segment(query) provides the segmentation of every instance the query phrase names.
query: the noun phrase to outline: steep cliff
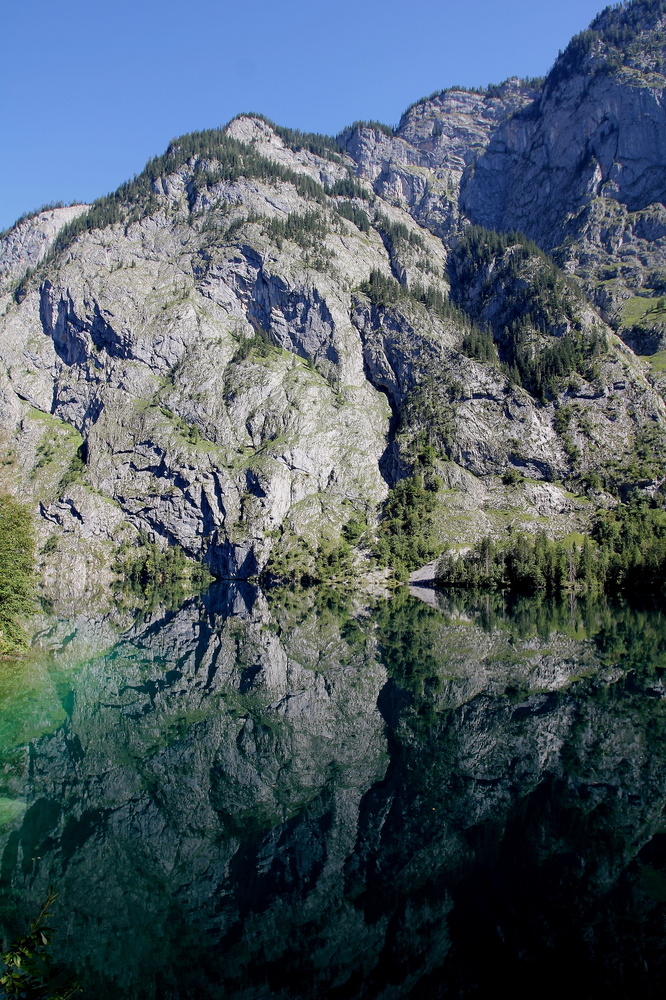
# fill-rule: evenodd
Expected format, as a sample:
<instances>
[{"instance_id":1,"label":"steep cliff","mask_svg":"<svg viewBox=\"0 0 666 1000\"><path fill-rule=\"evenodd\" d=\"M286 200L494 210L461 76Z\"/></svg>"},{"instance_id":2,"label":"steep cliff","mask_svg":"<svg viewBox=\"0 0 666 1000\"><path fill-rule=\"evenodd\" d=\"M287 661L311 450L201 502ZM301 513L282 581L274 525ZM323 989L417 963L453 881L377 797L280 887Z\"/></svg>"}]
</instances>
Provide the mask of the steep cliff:
<instances>
[{"instance_id":1,"label":"steep cliff","mask_svg":"<svg viewBox=\"0 0 666 1000\"><path fill-rule=\"evenodd\" d=\"M350 522L369 524L368 545L387 493L403 476L428 474L438 499L431 527L437 542L467 543L486 532L501 534L509 523L561 535L584 525L591 510L636 483L657 488L663 476L666 409L650 370L611 332L625 298L647 332L628 340L640 350L659 348L663 254L663 5L644 1L602 14L562 55L544 82L511 80L482 92L443 91L410 107L395 130L358 123L334 139L285 130L258 116L241 116L223 129L184 136L118 191L91 205L49 211L21 223L1 239L0 425L7 448L2 480L38 509L47 591L63 601L108 586L119 547L141 538L179 547L222 577L249 577L261 572L279 551L334 545ZM529 237L500 238L490 230L524 230Z\"/></svg>"},{"instance_id":2,"label":"steep cliff","mask_svg":"<svg viewBox=\"0 0 666 1000\"><path fill-rule=\"evenodd\" d=\"M641 288L661 289L664 279L664 218L666 139L665 87L666 4L645 0L608 8L594 20L589 30L575 37L555 63L536 99L500 124L483 153L470 168L462 183L461 206L471 220L495 230L522 230L555 255L567 270L578 275L608 319L621 323L620 301Z\"/></svg>"},{"instance_id":3,"label":"steep cliff","mask_svg":"<svg viewBox=\"0 0 666 1000\"><path fill-rule=\"evenodd\" d=\"M4 292L11 291L14 284L25 276L27 270L31 270L46 256L62 228L87 211L88 205L73 205L65 207L45 208L20 220L8 231L2 234L2 249L0 255L0 291Z\"/></svg>"}]
</instances>

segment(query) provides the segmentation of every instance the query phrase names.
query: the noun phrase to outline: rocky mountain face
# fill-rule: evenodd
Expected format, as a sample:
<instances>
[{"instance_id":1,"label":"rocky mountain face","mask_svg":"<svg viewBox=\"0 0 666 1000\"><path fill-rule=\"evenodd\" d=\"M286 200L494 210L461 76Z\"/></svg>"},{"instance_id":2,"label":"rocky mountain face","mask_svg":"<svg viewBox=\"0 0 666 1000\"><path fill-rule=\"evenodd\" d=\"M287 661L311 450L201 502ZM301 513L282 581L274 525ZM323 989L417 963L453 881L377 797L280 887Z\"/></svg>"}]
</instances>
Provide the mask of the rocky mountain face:
<instances>
[{"instance_id":1,"label":"rocky mountain face","mask_svg":"<svg viewBox=\"0 0 666 1000\"><path fill-rule=\"evenodd\" d=\"M13 291L15 283L23 278L27 271L33 269L46 255L51 248L58 234L63 227L87 211L88 205L72 205L44 209L19 221L7 232L2 235L2 252L0 260L0 289L4 293Z\"/></svg>"},{"instance_id":2,"label":"rocky mountain face","mask_svg":"<svg viewBox=\"0 0 666 1000\"><path fill-rule=\"evenodd\" d=\"M370 181L376 194L385 199L403 204L418 222L446 240L455 234L461 222L459 203L461 182L467 167L478 159L503 121L532 103L539 92L529 83L514 78L483 93L454 89L435 94L414 104L404 114L397 129L391 134L363 125L345 130L340 137L345 149L353 158L361 175Z\"/></svg>"},{"instance_id":3,"label":"rocky mountain face","mask_svg":"<svg viewBox=\"0 0 666 1000\"><path fill-rule=\"evenodd\" d=\"M2 238L0 253L0 429L5 452L1 483L34 504L39 517L46 590L54 599L69 602L108 586L119 548L141 538L179 547L225 578L260 574L278 553L335 541L354 518L374 525L389 491L406 475L428 475L440 487L433 530L439 543L468 543L484 533L500 534L510 524L561 535L584 525L590 511L637 483L656 489L662 480L666 416L658 375L634 354L660 350L666 286L663 128L665 3L640 0L605 12L560 57L544 82L512 80L483 92L446 91L414 104L395 130L357 123L335 139L291 132L256 116L241 116L223 129L183 136L133 180L93 205L51 210L21 223Z\"/></svg>"},{"instance_id":4,"label":"rocky mountain face","mask_svg":"<svg viewBox=\"0 0 666 1000\"><path fill-rule=\"evenodd\" d=\"M461 204L469 219L499 231L520 230L533 237L543 248L553 252L565 269L579 276L588 293L610 322L622 323L620 305L623 299L645 288L661 293L664 277L664 217L666 138L665 79L666 9L662 3L645 2L618 9L607 8L592 24L590 30L574 38L552 69L535 101L504 121L464 179Z\"/></svg>"}]
</instances>

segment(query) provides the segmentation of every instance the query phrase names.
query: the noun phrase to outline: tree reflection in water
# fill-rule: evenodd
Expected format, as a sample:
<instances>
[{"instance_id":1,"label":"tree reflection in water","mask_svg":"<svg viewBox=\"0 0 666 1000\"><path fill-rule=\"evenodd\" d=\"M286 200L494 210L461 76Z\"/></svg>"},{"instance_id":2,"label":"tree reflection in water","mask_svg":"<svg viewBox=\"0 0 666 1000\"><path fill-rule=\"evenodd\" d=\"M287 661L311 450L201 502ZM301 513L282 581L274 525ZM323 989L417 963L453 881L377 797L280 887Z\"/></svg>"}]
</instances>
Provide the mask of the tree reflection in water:
<instances>
[{"instance_id":1,"label":"tree reflection in water","mask_svg":"<svg viewBox=\"0 0 666 1000\"><path fill-rule=\"evenodd\" d=\"M656 996L663 991L666 882L664 695L666 618L658 608L587 602L557 604L523 598L509 605L500 596L444 593L436 610L404 594L362 610L314 591L281 602L253 590L216 587L201 599L137 625L110 648L77 653L77 640L5 673L2 715L2 918L10 936L37 910L51 883L57 887L55 955L75 969L90 998L383 998L490 997L503 985L515 995Z\"/></svg>"}]
</instances>

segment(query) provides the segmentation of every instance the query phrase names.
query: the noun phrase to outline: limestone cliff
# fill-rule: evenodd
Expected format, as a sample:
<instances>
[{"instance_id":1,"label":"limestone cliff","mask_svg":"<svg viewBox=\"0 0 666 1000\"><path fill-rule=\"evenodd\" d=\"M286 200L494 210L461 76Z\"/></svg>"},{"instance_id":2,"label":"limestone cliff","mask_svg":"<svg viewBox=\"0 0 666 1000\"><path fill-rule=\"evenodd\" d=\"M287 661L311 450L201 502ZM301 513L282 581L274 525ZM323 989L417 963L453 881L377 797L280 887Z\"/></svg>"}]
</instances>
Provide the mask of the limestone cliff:
<instances>
[{"instance_id":1,"label":"limestone cliff","mask_svg":"<svg viewBox=\"0 0 666 1000\"><path fill-rule=\"evenodd\" d=\"M545 249L553 251L566 269L578 275L608 319L621 323L620 301L644 287L661 289L665 277L663 204L666 194L664 164L666 157L665 77L666 5L647 0L607 9L594 20L589 30L576 37L555 63L535 101L503 121L462 181L461 205L470 219L492 229L525 231Z\"/></svg>"},{"instance_id":2,"label":"limestone cliff","mask_svg":"<svg viewBox=\"0 0 666 1000\"><path fill-rule=\"evenodd\" d=\"M116 551L141 536L163 547L175 544L225 578L260 574L276 550L335 542L348 522L363 517L372 530L390 487L426 462L440 484L434 530L440 542L464 543L512 524L560 535L584 525L590 510L636 483L656 489L662 480L666 410L655 379L606 323L623 329L618 305L627 299L647 331L635 348L659 347L661 272L664 282L663 4L638 0L622 10L606 11L559 59L544 82L511 80L482 92L443 91L410 107L395 130L357 123L335 139L292 132L249 114L221 129L184 136L115 193L87 206L47 211L19 224L2 238L0 254L0 425L6 449L2 480L38 510L48 592L69 602L108 584ZM528 237L498 237L487 230L524 230ZM552 251L564 272L542 253Z\"/></svg>"},{"instance_id":3,"label":"limestone cliff","mask_svg":"<svg viewBox=\"0 0 666 1000\"><path fill-rule=\"evenodd\" d=\"M87 211L88 205L72 205L65 207L45 208L20 220L6 233L2 234L0 249L0 290L4 292L11 291L14 283L24 277L28 269L33 269L47 254L61 229L69 223Z\"/></svg>"}]
</instances>

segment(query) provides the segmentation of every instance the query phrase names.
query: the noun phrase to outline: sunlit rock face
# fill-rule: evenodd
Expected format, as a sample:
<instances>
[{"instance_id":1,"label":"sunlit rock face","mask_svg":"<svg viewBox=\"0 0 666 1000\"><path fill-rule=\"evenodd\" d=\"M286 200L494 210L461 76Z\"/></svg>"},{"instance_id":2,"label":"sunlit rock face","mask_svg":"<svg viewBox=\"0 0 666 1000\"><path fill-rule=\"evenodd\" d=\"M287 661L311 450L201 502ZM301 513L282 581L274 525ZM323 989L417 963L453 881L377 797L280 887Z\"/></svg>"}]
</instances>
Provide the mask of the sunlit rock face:
<instances>
[{"instance_id":1,"label":"sunlit rock face","mask_svg":"<svg viewBox=\"0 0 666 1000\"><path fill-rule=\"evenodd\" d=\"M640 354L666 344L663 98L664 17L660 5L637 3L604 14L559 58L545 82L514 79L476 93L454 88L418 101L405 112L396 130L357 123L333 139L290 132L254 115L242 115L224 128L182 137L114 196L86 206L45 210L0 237L0 442L7 456L0 483L33 504L41 546L51 546L41 571L46 595L70 615L84 596L108 591L119 547L147 538L163 549L175 545L225 579L261 576L274 553L338 539L350 519L363 516L373 530L389 490L421 460L425 440L434 472L442 483L436 529L440 543L467 544L512 525L558 536L587 527L586 505L556 483L579 488L615 464L618 487L659 482L666 416L658 379L615 337L607 322ZM564 337L576 342L581 358L544 387L524 372L534 360L556 350ZM522 229L565 268L569 279L524 238L498 248L487 233L464 258L471 223L507 233ZM535 483L554 490L547 515L533 497ZM654 461L640 476L632 465L648 441ZM509 472L527 479L507 494L501 479Z\"/></svg>"},{"instance_id":2,"label":"sunlit rock face","mask_svg":"<svg viewBox=\"0 0 666 1000\"><path fill-rule=\"evenodd\" d=\"M70 222L87 211L89 206L77 204L65 207L46 208L19 221L4 234L0 243L0 290L4 293L11 289L12 283L22 278L28 268L34 268L50 250L59 232Z\"/></svg>"},{"instance_id":3,"label":"sunlit rock face","mask_svg":"<svg viewBox=\"0 0 666 1000\"><path fill-rule=\"evenodd\" d=\"M159 612L95 653L92 625L60 646L52 629L50 655L6 690L2 718L2 894L7 912L31 914L53 884L61 892L55 915L57 957L79 971L88 997L183 997L308 996L391 997L410 995L459 996L551 968L558 989L576 967L585 983L660 984L665 974L656 944L663 922L658 900L665 765L661 736L663 622L660 615L592 605L550 607L522 601L508 613L495 601L452 600L438 610L404 597L355 619L344 609L316 608L313 594L299 607L280 607L247 588L217 591L161 618ZM483 966L473 957L469 934L488 956ZM35 690L27 712L24 691L28 680Z\"/></svg>"}]
</instances>

